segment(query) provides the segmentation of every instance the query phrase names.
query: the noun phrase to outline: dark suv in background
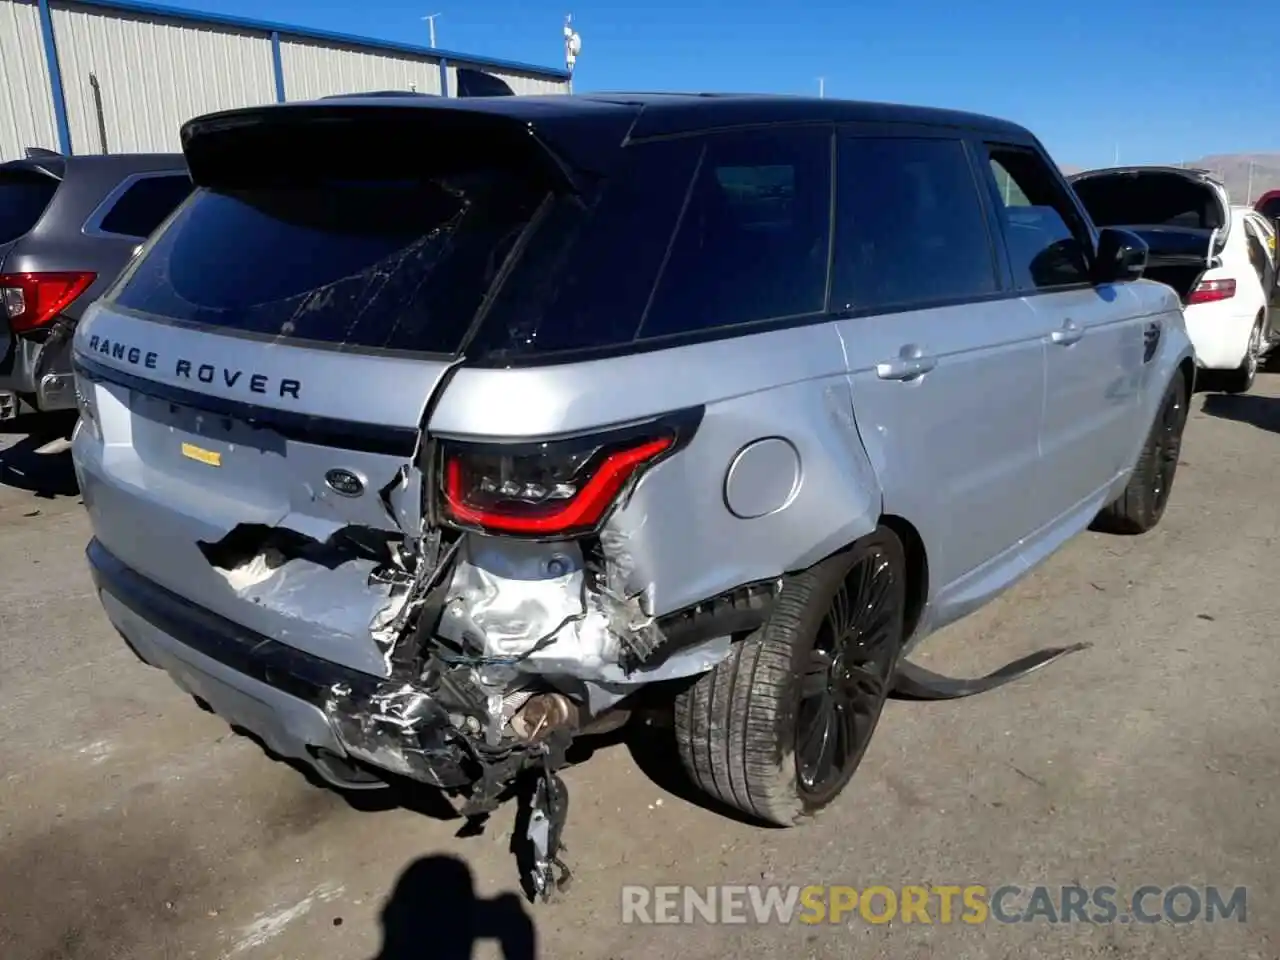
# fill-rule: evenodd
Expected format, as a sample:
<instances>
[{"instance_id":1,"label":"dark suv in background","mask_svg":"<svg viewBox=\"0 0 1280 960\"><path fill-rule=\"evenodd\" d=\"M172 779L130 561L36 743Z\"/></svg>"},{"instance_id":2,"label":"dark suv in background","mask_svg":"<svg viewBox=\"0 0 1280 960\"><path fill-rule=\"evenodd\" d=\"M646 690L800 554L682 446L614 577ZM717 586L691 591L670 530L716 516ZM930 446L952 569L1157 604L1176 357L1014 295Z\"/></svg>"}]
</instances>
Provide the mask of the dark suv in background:
<instances>
[{"instance_id":1,"label":"dark suv in background","mask_svg":"<svg viewBox=\"0 0 1280 960\"><path fill-rule=\"evenodd\" d=\"M16 417L23 405L38 412L76 408L70 361L71 334L84 309L107 289L130 259L137 247L192 190L182 154L140 154L68 156L31 148L26 158L0 164L0 337L0 420Z\"/></svg>"}]
</instances>

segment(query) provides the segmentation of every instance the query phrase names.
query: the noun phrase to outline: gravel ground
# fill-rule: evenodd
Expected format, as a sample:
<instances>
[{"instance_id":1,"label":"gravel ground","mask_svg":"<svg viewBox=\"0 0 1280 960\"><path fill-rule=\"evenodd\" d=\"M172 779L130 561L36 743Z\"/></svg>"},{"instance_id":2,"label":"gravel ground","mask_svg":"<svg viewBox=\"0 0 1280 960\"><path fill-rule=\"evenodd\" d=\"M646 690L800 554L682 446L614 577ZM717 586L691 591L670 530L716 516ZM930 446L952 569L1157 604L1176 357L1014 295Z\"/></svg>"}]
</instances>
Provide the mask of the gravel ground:
<instances>
[{"instance_id":1,"label":"gravel ground","mask_svg":"<svg viewBox=\"0 0 1280 960\"><path fill-rule=\"evenodd\" d=\"M1086 639L1094 646L1009 687L970 700L936 704L892 702L852 788L813 826L791 831L761 829L701 807L680 784L673 758L618 742L567 772L573 803L566 840L578 883L560 904L530 906L520 901L506 834L514 811L504 807L481 836L461 837L430 794L344 795L322 788L195 706L160 672L139 664L112 632L95 599L81 554L89 532L64 456L35 457L38 441L13 431L0 441L0 619L0 955L9 960L76 958L357 960L471 956L544 957L808 957L1089 958L1280 958L1278 827L1280 823L1280 659L1274 653L1276 538L1280 528L1280 377L1268 376L1245 398L1196 397L1173 498L1162 527L1144 538L1082 535L1000 601L930 640L921 659L944 672L974 676L1040 646ZM621 923L622 884L670 884L1030 885L1247 886L1248 919L1210 924L868 923L855 915L837 924L640 926Z\"/></svg>"}]
</instances>

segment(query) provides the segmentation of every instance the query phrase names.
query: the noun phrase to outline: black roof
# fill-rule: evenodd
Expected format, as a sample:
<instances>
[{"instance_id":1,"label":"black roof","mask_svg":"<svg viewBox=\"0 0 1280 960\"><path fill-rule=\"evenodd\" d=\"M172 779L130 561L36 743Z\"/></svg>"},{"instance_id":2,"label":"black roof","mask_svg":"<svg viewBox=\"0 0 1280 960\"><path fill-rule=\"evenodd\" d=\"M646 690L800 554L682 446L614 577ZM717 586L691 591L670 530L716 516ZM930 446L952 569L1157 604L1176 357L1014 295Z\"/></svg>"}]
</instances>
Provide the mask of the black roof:
<instances>
[{"instance_id":1,"label":"black roof","mask_svg":"<svg viewBox=\"0 0 1280 960\"><path fill-rule=\"evenodd\" d=\"M1024 139L1032 136L1025 128L1011 122L973 113L925 107L823 98L753 94L607 93L469 98L451 98L406 94L403 98L381 91L367 98L380 106L487 113L531 124L581 121L590 116L631 115L630 139L680 134L708 129L766 123L813 122L858 122L897 123L972 129ZM219 118L262 111L294 111L308 108L306 101L216 113ZM340 98L348 105L357 105L363 98L357 94ZM197 118L193 123L200 125L205 118Z\"/></svg>"}]
</instances>

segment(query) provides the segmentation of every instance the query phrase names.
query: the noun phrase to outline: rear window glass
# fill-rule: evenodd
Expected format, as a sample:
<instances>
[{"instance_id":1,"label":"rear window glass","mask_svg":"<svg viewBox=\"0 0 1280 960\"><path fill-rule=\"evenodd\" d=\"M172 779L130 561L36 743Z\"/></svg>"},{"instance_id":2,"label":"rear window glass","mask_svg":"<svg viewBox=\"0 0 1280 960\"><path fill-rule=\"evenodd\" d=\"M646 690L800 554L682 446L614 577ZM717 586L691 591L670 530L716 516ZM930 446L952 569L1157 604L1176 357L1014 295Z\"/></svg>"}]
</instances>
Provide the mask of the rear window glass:
<instances>
[{"instance_id":1,"label":"rear window glass","mask_svg":"<svg viewBox=\"0 0 1280 960\"><path fill-rule=\"evenodd\" d=\"M0 243L7 243L18 239L27 233L41 217L56 192L60 182L52 177L34 171L16 170L6 171L0 170Z\"/></svg>"},{"instance_id":2,"label":"rear window glass","mask_svg":"<svg viewBox=\"0 0 1280 960\"><path fill-rule=\"evenodd\" d=\"M186 175L176 176L150 176L139 179L127 188L101 220L98 228L104 232L142 238L149 236L186 197L192 191L192 183Z\"/></svg>"},{"instance_id":3,"label":"rear window glass","mask_svg":"<svg viewBox=\"0 0 1280 960\"><path fill-rule=\"evenodd\" d=\"M164 317L266 337L283 337L332 345L451 354L456 352L486 292L545 195L522 178L486 171L428 180L314 180L254 189L197 190L151 244L113 294L118 306Z\"/></svg>"},{"instance_id":4,"label":"rear window glass","mask_svg":"<svg viewBox=\"0 0 1280 960\"><path fill-rule=\"evenodd\" d=\"M831 129L824 127L720 133L631 146L607 184L581 210L565 205L548 218L502 290L471 354L494 363L528 354L596 349L822 313L825 307L831 228Z\"/></svg>"},{"instance_id":5,"label":"rear window glass","mask_svg":"<svg viewBox=\"0 0 1280 960\"><path fill-rule=\"evenodd\" d=\"M1268 199L1260 205L1259 210L1263 215L1273 220L1280 220L1280 196L1276 196Z\"/></svg>"}]
</instances>

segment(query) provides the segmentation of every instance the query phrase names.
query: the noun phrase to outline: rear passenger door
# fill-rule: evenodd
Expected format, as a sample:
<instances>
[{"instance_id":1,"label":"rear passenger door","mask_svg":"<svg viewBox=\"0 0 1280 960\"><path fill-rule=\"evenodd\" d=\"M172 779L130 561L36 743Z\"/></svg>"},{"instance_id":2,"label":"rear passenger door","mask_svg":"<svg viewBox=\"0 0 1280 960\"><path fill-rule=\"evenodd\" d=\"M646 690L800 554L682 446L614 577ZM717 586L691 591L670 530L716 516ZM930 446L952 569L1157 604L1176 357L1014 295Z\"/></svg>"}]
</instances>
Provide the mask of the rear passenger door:
<instances>
[{"instance_id":1,"label":"rear passenger door","mask_svg":"<svg viewBox=\"0 0 1280 960\"><path fill-rule=\"evenodd\" d=\"M1124 284L1093 285L1090 268L1094 247L1093 231L1062 180L1040 151L1024 146L988 143L983 170L1005 239L1013 281L1036 313L1036 329L1047 349L1047 381L1040 441L1042 458L1036 489L1034 518L1039 529L1062 523L1074 528L1074 519L1103 505L1098 500L1137 453L1142 431L1136 421L1144 358L1144 319L1137 318L1138 301Z\"/></svg>"},{"instance_id":2,"label":"rear passenger door","mask_svg":"<svg viewBox=\"0 0 1280 960\"><path fill-rule=\"evenodd\" d=\"M831 302L846 349L858 429L884 488L886 511L910 519L928 543L935 623L955 619L996 591L1021 570L1017 544L1034 526L1032 493L1038 470L1038 439L1044 384L1044 341L1031 308L1007 289L996 254L994 231L965 142L957 135L925 131L910 136L843 130L838 142L837 217Z\"/></svg>"},{"instance_id":3,"label":"rear passenger door","mask_svg":"<svg viewBox=\"0 0 1280 960\"><path fill-rule=\"evenodd\" d=\"M1245 216L1244 223L1250 259L1259 277L1268 314L1267 323L1264 329L1264 344L1275 341L1277 337L1277 326L1280 322L1280 289L1277 285L1277 264L1274 235L1265 220L1260 216Z\"/></svg>"}]
</instances>

